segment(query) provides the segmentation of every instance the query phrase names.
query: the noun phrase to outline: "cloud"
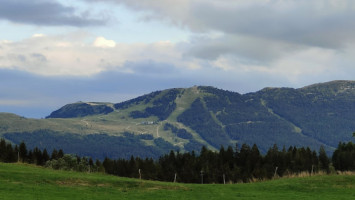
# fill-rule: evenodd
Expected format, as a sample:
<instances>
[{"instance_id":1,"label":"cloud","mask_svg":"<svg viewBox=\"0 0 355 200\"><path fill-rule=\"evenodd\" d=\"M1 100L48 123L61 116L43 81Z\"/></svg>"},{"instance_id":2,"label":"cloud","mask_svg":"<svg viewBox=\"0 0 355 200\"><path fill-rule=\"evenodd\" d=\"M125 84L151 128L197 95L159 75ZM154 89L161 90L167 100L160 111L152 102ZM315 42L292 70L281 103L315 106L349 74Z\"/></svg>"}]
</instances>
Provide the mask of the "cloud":
<instances>
[{"instance_id":1,"label":"cloud","mask_svg":"<svg viewBox=\"0 0 355 200\"><path fill-rule=\"evenodd\" d=\"M103 37L97 37L96 40L95 40L93 45L96 47L108 48L112 48L116 46L116 45L115 41L111 40L108 40Z\"/></svg>"},{"instance_id":2,"label":"cloud","mask_svg":"<svg viewBox=\"0 0 355 200\"><path fill-rule=\"evenodd\" d=\"M108 2L126 6L144 15L143 20L169 21L172 25L187 29L193 33L184 50L184 55L200 59L217 60L222 56L254 63L262 63L266 65L277 59L281 59L285 56L315 48L331 49L341 51L350 46L355 44L355 11L355 2L351 0L316 0L312 1L304 0L223 0L219 1L207 0L183 0L179 1L167 0L85 0L89 2Z\"/></svg>"},{"instance_id":3,"label":"cloud","mask_svg":"<svg viewBox=\"0 0 355 200\"><path fill-rule=\"evenodd\" d=\"M143 60L138 62L130 61L129 61L124 64L124 68L126 69L132 73L136 73L141 75L150 76L172 76L172 75L176 77L176 73L180 73L172 63L162 63L157 61L149 60Z\"/></svg>"},{"instance_id":4,"label":"cloud","mask_svg":"<svg viewBox=\"0 0 355 200\"><path fill-rule=\"evenodd\" d=\"M252 1L244 5L239 3L230 3L229 6L215 6L211 3L198 3L191 7L194 14L194 19L199 20L202 27L207 30L217 30L229 34L253 36L257 38L262 38L292 43L329 48L338 48L350 41L355 41L352 36L355 32L354 12L355 8L353 1L342 1L346 5L336 5L333 1L323 0L307 1L303 0L299 1L291 0L286 1L268 1L260 2ZM193 29L199 31L198 27L193 24L187 24Z\"/></svg>"},{"instance_id":5,"label":"cloud","mask_svg":"<svg viewBox=\"0 0 355 200\"><path fill-rule=\"evenodd\" d=\"M46 35L39 33L35 34L31 37L44 37Z\"/></svg>"},{"instance_id":6,"label":"cloud","mask_svg":"<svg viewBox=\"0 0 355 200\"><path fill-rule=\"evenodd\" d=\"M245 62L260 63L269 63L273 60L277 59L287 54L295 52L305 48L301 45L293 45L281 41L277 41L260 38L256 38L247 36L238 36L229 34L225 34L217 37L200 37L198 36L192 39L192 42L185 44L186 51L183 55L190 57L194 57L202 59L211 60L217 60L221 56L225 56L234 57L240 60Z\"/></svg>"},{"instance_id":7,"label":"cloud","mask_svg":"<svg viewBox=\"0 0 355 200\"><path fill-rule=\"evenodd\" d=\"M42 0L34 0L30 1L22 0L0 0L0 19L22 24L28 24L44 26L72 26L76 27L95 26L100 26L106 23L107 19L93 18L86 12L81 14L77 14L77 9L73 7L64 6L56 1Z\"/></svg>"},{"instance_id":8,"label":"cloud","mask_svg":"<svg viewBox=\"0 0 355 200\"><path fill-rule=\"evenodd\" d=\"M224 88L239 91L255 90L264 86L302 86L316 81L313 80L325 81L335 79L330 77L329 73L337 79L352 79L349 75L353 73L352 67L354 62L353 55L355 49L351 46L341 51L316 47L305 48L301 45L295 46L288 43L270 41L261 39L252 46L250 46L252 39L247 37L241 38L229 35L202 38L198 36L195 40L175 44L168 41L163 41L152 43L118 43L100 36L94 36L81 32L63 35L49 36L36 34L32 37L16 42L0 41L0 69L6 69L26 72L46 77L49 76L54 78L71 76L79 79L93 77L102 74L118 73L122 76L139 76L147 78L158 78L165 77L171 79L185 77L194 81L198 84L220 86ZM265 82L257 81L253 82L254 77L265 80ZM94 45L101 37L101 45ZM310 81L306 81L305 77L311 77ZM108 49L107 44L112 44ZM244 89L239 86L244 84Z\"/></svg>"},{"instance_id":9,"label":"cloud","mask_svg":"<svg viewBox=\"0 0 355 200\"><path fill-rule=\"evenodd\" d=\"M323 47L336 47L354 39L352 36L355 32L355 21L353 20L355 16L355 3L351 0L343 0L339 1L331 0L316 0L312 1L304 0L224 0L219 1L207 0L181 0L183 1L149 0L144 1L136 0L86 0L91 2L95 1L100 2L114 2L118 4L123 4L135 10L146 12L146 19L150 19L159 20L167 18L174 24L187 27L194 32L203 33L211 31L218 31L229 34L244 35L281 40L293 43L298 43Z\"/></svg>"},{"instance_id":10,"label":"cloud","mask_svg":"<svg viewBox=\"0 0 355 200\"><path fill-rule=\"evenodd\" d=\"M47 62L47 58L43 55L39 53L34 53L30 55L30 56L36 60L38 60L36 61L40 63Z\"/></svg>"},{"instance_id":11,"label":"cloud","mask_svg":"<svg viewBox=\"0 0 355 200\"><path fill-rule=\"evenodd\" d=\"M163 41L152 43L134 43L132 44L118 43L100 36L94 38L89 34L81 32L74 33L54 36L48 36L41 34L36 34L31 37L21 41L12 42L6 41L0 41L1 50L0 68L5 69L12 69L24 71L45 76L91 76L106 71L118 71L128 73L139 73L143 72L148 73L160 71L162 72L167 70L163 67L172 68L172 62L183 68L185 64L180 65L181 53L176 49L175 45L167 41Z\"/></svg>"},{"instance_id":12,"label":"cloud","mask_svg":"<svg viewBox=\"0 0 355 200\"><path fill-rule=\"evenodd\" d=\"M24 100L10 99L0 99L0 106L23 106L31 104L29 102Z\"/></svg>"}]
</instances>

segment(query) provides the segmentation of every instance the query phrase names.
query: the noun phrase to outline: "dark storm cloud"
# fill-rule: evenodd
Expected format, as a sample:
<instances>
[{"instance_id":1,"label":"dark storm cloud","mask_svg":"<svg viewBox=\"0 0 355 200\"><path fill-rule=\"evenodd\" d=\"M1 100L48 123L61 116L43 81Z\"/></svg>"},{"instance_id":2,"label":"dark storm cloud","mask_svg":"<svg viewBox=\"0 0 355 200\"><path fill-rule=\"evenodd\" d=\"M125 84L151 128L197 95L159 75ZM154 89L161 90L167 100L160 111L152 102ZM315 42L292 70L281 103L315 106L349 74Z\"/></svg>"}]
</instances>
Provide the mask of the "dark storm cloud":
<instances>
[{"instance_id":1,"label":"dark storm cloud","mask_svg":"<svg viewBox=\"0 0 355 200\"><path fill-rule=\"evenodd\" d=\"M0 0L0 19L10 21L15 23L28 24L50 26L73 26L77 27L90 26L95 26L105 24L105 19L94 19L87 16L87 14L75 15L76 9L72 7L68 7L61 4L55 1L31 0L33 1L21 0Z\"/></svg>"},{"instance_id":2,"label":"dark storm cloud","mask_svg":"<svg viewBox=\"0 0 355 200\"><path fill-rule=\"evenodd\" d=\"M179 24L187 27L191 30L197 32L219 31L229 34L242 34L265 38L268 38L306 44L332 47L337 46L349 40L354 40L355 26L355 2L351 0L332 1L328 0L286 0L282 1L278 0L267 1L251 0L241 0L237 1L229 0L223 0L217 1L203 0L170 1L162 0L84 0L88 2L113 2L119 4L123 4L135 10L142 11L152 11L146 14L159 16L161 17L147 17L147 19L160 19L164 20L168 17L175 25Z\"/></svg>"},{"instance_id":3,"label":"dark storm cloud","mask_svg":"<svg viewBox=\"0 0 355 200\"><path fill-rule=\"evenodd\" d=\"M199 42L192 41L184 53L199 58L213 60L222 55L234 55L243 59L249 59L261 62L277 59L287 54L292 54L296 51L312 48L319 48L341 50L355 43L355 2L351 0L334 1L330 0L273 0L269 1L255 0L222 0L218 1L202 0L168 1L164 0L84 0L88 2L106 2L122 4L136 11L146 13L146 20L170 20L172 25L187 28L194 33L207 35L206 39L201 37ZM211 32L222 33L217 37L208 37Z\"/></svg>"},{"instance_id":4,"label":"dark storm cloud","mask_svg":"<svg viewBox=\"0 0 355 200\"><path fill-rule=\"evenodd\" d=\"M353 3L348 1L344 1L349 3L349 8L340 8L332 5L328 2L315 0L310 2L300 1L287 1L293 6L280 6L280 1L272 1L266 4L252 4L248 6L237 7L216 6L214 4L198 1L198 3L192 4L192 15L196 22L192 22L188 25L197 31L200 26L207 30L217 30L229 34L247 35L256 37L306 45L323 47L328 48L338 48L348 42L354 40L355 28L355 13L352 7ZM315 2L323 3L321 8ZM199 26L196 25L198 20Z\"/></svg>"}]
</instances>

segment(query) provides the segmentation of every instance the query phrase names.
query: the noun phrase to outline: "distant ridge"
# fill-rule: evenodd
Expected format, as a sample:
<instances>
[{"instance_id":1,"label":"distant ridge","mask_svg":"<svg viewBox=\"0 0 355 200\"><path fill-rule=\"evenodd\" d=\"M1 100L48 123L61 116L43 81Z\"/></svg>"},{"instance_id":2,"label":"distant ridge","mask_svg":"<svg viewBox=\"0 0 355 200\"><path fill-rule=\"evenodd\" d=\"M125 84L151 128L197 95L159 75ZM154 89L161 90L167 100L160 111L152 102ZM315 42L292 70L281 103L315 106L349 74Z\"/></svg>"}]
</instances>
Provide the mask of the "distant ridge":
<instances>
[{"instance_id":1,"label":"distant ridge","mask_svg":"<svg viewBox=\"0 0 355 200\"><path fill-rule=\"evenodd\" d=\"M355 81L337 81L319 83L296 89L292 88L265 88L254 93L241 94L208 86L196 86L189 88L176 88L153 92L121 103L79 102L66 105L50 114L46 119L38 120L21 118L0 113L0 135L13 142L17 143L25 138L27 144L44 148L59 148L64 145L57 141L66 141L66 152L78 153L82 155L94 155L102 159L108 152L117 152L112 156L119 157L128 156L130 152L137 155L143 154L152 156L167 152L173 149L183 151L199 151L203 145L213 149L219 149L221 145L225 146L246 143L251 145L255 143L262 152L266 152L268 148L276 144L280 147L297 146L308 146L317 151L322 144L329 153L335 148L340 141L350 141L355 130ZM104 141L117 141L117 147L111 142L108 148ZM121 145L127 152L113 151ZM97 151L105 149L98 153L93 153L90 149ZM69 141L76 141L72 145Z\"/></svg>"},{"instance_id":2,"label":"distant ridge","mask_svg":"<svg viewBox=\"0 0 355 200\"><path fill-rule=\"evenodd\" d=\"M113 108L109 106L102 103L93 103L89 102L87 103L83 102L79 102L77 103L69 104L64 106L58 110L53 112L47 117L45 118L68 118L83 117L91 115L103 114L107 114L111 112L113 112Z\"/></svg>"}]
</instances>

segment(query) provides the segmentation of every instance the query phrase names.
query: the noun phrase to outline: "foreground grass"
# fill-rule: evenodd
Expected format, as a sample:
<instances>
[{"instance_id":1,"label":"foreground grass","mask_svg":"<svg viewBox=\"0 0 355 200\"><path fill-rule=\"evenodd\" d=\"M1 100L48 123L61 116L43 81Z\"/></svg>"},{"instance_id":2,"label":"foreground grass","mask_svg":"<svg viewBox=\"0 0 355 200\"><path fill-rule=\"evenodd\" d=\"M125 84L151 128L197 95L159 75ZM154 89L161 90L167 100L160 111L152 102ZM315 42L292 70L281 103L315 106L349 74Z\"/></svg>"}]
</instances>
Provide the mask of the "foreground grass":
<instances>
[{"instance_id":1,"label":"foreground grass","mask_svg":"<svg viewBox=\"0 0 355 200\"><path fill-rule=\"evenodd\" d=\"M61 171L56 171L28 165L20 164L8 164L0 163L0 199L22 200L41 199L103 199L107 200L114 199L180 199L244 199L323 199L355 199L355 176L344 175L318 176L299 178L282 179L248 184L220 185L178 184L149 181L143 181L100 174L91 174Z\"/></svg>"}]
</instances>

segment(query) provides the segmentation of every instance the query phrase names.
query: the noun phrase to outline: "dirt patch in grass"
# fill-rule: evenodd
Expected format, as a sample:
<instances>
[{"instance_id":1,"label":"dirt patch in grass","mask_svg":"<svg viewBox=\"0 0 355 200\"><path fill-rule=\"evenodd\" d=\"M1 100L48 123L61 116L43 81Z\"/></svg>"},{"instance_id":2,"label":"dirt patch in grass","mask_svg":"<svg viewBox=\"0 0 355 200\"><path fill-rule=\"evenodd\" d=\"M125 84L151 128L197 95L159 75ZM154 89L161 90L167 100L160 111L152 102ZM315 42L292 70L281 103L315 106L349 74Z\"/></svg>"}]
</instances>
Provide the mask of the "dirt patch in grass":
<instances>
[{"instance_id":1,"label":"dirt patch in grass","mask_svg":"<svg viewBox=\"0 0 355 200\"><path fill-rule=\"evenodd\" d=\"M66 180L62 180L55 182L59 185L64 186L91 186L91 184L87 181L85 181L77 179L71 180L73 179L70 179Z\"/></svg>"},{"instance_id":2,"label":"dirt patch in grass","mask_svg":"<svg viewBox=\"0 0 355 200\"><path fill-rule=\"evenodd\" d=\"M107 187L112 186L110 184L106 183L101 183L103 184L98 184L95 186L100 187Z\"/></svg>"},{"instance_id":3,"label":"dirt patch in grass","mask_svg":"<svg viewBox=\"0 0 355 200\"><path fill-rule=\"evenodd\" d=\"M150 191L159 190L181 190L188 191L191 189L187 187L177 186L154 186L152 187L148 187L145 189Z\"/></svg>"}]
</instances>

